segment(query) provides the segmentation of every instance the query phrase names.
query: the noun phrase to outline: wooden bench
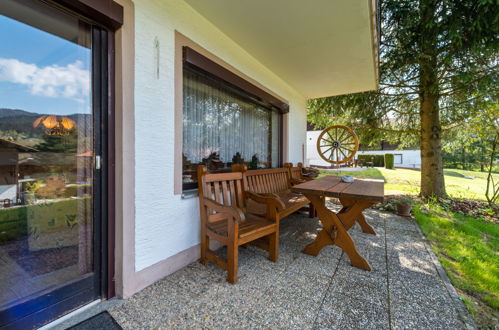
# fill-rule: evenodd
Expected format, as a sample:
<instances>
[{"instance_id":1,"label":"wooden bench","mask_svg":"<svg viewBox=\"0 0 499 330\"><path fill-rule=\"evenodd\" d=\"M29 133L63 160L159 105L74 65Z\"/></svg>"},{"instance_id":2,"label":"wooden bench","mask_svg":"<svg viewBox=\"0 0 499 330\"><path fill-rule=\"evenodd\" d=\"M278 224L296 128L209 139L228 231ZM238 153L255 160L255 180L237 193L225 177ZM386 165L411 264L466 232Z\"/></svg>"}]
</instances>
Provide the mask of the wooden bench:
<instances>
[{"instance_id":1,"label":"wooden bench","mask_svg":"<svg viewBox=\"0 0 499 330\"><path fill-rule=\"evenodd\" d=\"M284 167L288 169L290 177L291 183L293 185L299 184L304 182L314 180L311 178L307 177L303 175L303 165L300 161L295 168L292 163L286 163L285 162Z\"/></svg>"},{"instance_id":2,"label":"wooden bench","mask_svg":"<svg viewBox=\"0 0 499 330\"><path fill-rule=\"evenodd\" d=\"M315 180L313 178L307 177L303 175L303 165L300 161L295 168L292 163L286 163L285 162L284 167L288 169L291 183L292 186L309 181ZM306 207L305 206L304 210L308 211L309 215L310 218L315 217L317 216L316 211L315 211L312 203L311 203Z\"/></svg>"},{"instance_id":3,"label":"wooden bench","mask_svg":"<svg viewBox=\"0 0 499 330\"><path fill-rule=\"evenodd\" d=\"M259 242L258 246L264 246L269 253L269 259L275 262L278 258L278 235L279 231L278 222L275 215L281 210L282 205L271 198L259 196L255 199L256 203L261 203L266 211L266 214L258 215L247 212L247 198L252 199L252 194L245 194L243 188L243 176L241 172L208 174L205 166L200 165L197 169L200 207L201 229L201 254L200 261L203 265L210 261L227 270L228 274L227 280L231 283L236 283L238 276L238 247L259 239L263 239L263 243ZM209 249L211 238L227 246L227 260L222 259Z\"/></svg>"},{"instance_id":4,"label":"wooden bench","mask_svg":"<svg viewBox=\"0 0 499 330\"><path fill-rule=\"evenodd\" d=\"M291 192L292 182L288 168L277 168L269 169L247 170L247 166L238 164L232 166L232 170L243 173L244 191L246 196L253 200L247 203L248 212L259 215L263 215L268 214L263 204L257 204L258 198L270 198L281 205L281 208L275 215L274 221L279 221L285 217L300 210L305 207L310 211L310 217L313 217L314 211L310 207L311 203L304 195Z\"/></svg>"}]
</instances>

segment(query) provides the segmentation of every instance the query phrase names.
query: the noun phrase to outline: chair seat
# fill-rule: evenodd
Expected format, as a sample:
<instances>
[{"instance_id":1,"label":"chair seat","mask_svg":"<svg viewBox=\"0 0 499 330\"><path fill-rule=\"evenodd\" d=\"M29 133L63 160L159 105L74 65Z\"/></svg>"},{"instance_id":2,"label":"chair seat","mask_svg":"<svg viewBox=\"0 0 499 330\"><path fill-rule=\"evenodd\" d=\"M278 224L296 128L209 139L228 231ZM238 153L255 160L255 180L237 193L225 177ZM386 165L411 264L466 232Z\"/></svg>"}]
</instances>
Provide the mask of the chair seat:
<instances>
[{"instance_id":1,"label":"chair seat","mask_svg":"<svg viewBox=\"0 0 499 330\"><path fill-rule=\"evenodd\" d=\"M266 232L273 229L276 225L275 223L265 218L253 214L245 213L246 220L239 224L239 238L243 238L248 235L261 231L262 232ZM224 236L228 236L228 228L227 219L214 222L208 224L208 229L214 232L219 235Z\"/></svg>"},{"instance_id":2,"label":"chair seat","mask_svg":"<svg viewBox=\"0 0 499 330\"><path fill-rule=\"evenodd\" d=\"M279 198L285 205L285 209L279 212L281 216L288 215L295 212L308 205L310 202L304 195L291 192L289 189L284 191L276 194ZM264 204L258 203L250 199L247 202L247 209L249 213L261 216L265 216L266 212L266 205Z\"/></svg>"}]
</instances>

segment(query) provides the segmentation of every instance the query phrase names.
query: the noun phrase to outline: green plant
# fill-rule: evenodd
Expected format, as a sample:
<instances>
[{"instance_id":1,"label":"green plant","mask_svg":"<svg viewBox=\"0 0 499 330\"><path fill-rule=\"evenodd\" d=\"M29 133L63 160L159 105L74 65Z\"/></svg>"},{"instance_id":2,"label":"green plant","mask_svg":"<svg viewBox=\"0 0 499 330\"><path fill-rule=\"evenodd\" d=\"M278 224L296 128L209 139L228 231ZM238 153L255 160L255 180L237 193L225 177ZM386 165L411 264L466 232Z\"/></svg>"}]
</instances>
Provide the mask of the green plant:
<instances>
[{"instance_id":1,"label":"green plant","mask_svg":"<svg viewBox=\"0 0 499 330\"><path fill-rule=\"evenodd\" d=\"M232 164L244 164L245 160L244 159L239 152L235 152L237 153L232 157Z\"/></svg>"},{"instance_id":2,"label":"green plant","mask_svg":"<svg viewBox=\"0 0 499 330\"><path fill-rule=\"evenodd\" d=\"M42 183L42 181L34 181L30 183L28 183L26 184L26 188L25 193L30 194L35 194L37 190L41 187Z\"/></svg>"},{"instance_id":3,"label":"green plant","mask_svg":"<svg viewBox=\"0 0 499 330\"><path fill-rule=\"evenodd\" d=\"M384 165L384 155L364 154L360 155L358 155L357 158L364 161L364 165L366 165L366 162L372 162L374 167L383 167Z\"/></svg>"},{"instance_id":4,"label":"green plant","mask_svg":"<svg viewBox=\"0 0 499 330\"><path fill-rule=\"evenodd\" d=\"M256 153L252 156L251 162L250 162L248 167L250 168L248 169L257 169L258 167L259 160Z\"/></svg>"},{"instance_id":5,"label":"green plant","mask_svg":"<svg viewBox=\"0 0 499 330\"><path fill-rule=\"evenodd\" d=\"M385 154L384 157L385 168L388 169L393 169L394 167L394 154Z\"/></svg>"},{"instance_id":6,"label":"green plant","mask_svg":"<svg viewBox=\"0 0 499 330\"><path fill-rule=\"evenodd\" d=\"M396 204L407 205L413 205L414 203L414 199L410 196L404 195L406 196L403 196L398 199L393 201L393 204L398 205Z\"/></svg>"}]
</instances>

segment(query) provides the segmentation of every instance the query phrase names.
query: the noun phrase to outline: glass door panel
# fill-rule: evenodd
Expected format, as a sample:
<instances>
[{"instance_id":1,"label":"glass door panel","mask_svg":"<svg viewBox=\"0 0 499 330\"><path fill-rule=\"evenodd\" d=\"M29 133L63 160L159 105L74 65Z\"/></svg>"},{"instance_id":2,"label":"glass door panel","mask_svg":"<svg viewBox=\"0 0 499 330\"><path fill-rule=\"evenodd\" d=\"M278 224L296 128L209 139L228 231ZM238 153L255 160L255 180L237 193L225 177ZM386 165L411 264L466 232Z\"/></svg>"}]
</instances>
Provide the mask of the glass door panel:
<instances>
[{"instance_id":1,"label":"glass door panel","mask_svg":"<svg viewBox=\"0 0 499 330\"><path fill-rule=\"evenodd\" d=\"M0 289L0 311L16 310L16 307L70 285L75 293L88 288L95 292L94 237L94 118L92 107L92 27L77 18L37 1L2 0L0 4ZM60 300L65 299L73 293L66 291ZM13 320L22 315L10 315ZM28 314L36 310L24 310Z\"/></svg>"}]
</instances>

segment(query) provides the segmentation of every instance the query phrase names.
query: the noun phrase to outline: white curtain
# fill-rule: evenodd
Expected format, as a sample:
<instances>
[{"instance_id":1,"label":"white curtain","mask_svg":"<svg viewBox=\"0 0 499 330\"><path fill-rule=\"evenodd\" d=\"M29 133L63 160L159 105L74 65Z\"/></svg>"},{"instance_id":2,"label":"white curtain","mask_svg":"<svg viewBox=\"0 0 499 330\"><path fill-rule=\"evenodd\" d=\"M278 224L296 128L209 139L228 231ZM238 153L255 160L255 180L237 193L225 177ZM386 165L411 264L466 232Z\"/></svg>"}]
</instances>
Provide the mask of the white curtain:
<instances>
[{"instance_id":1,"label":"white curtain","mask_svg":"<svg viewBox=\"0 0 499 330\"><path fill-rule=\"evenodd\" d=\"M280 116L277 112L245 98L232 90L224 83L218 80L184 68L183 107L183 151L184 159L193 164L199 164L212 153L216 152L224 164L231 162L234 155L239 152L246 162L250 162L255 153L259 160L258 167L273 167L278 166L279 156Z\"/></svg>"}]
</instances>

